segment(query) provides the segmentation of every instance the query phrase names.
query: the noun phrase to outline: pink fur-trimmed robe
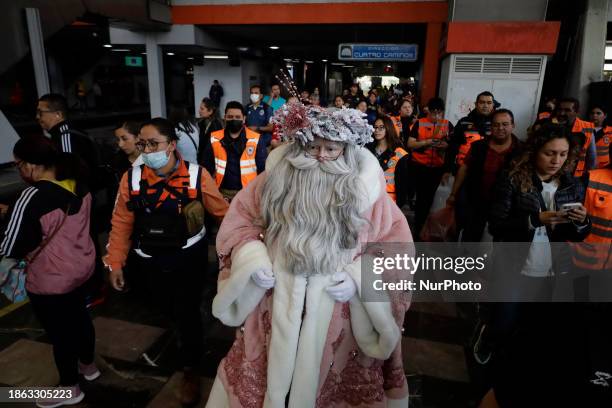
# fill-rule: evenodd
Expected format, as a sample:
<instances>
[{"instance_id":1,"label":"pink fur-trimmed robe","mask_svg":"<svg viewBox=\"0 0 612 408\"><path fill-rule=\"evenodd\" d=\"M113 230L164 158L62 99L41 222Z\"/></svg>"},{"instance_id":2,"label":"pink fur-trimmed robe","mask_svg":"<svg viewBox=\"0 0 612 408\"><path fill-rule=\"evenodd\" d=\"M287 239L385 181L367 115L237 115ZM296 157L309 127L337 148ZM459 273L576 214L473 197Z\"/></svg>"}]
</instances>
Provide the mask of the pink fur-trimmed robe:
<instances>
[{"instance_id":1,"label":"pink fur-trimmed robe","mask_svg":"<svg viewBox=\"0 0 612 408\"><path fill-rule=\"evenodd\" d=\"M288 396L288 406L293 408L374 407L408 407L408 389L401 357L401 328L410 301L405 294L392 294L390 302L362 302L357 294L347 303L336 303L324 290L333 283L330 275L315 275L307 278L285 271L283 254L270 253L259 237L263 231L252 223L259 213L261 192L266 177L275 177L274 166L284 153L285 147L281 146L272 152L266 164L266 170L234 198L216 239L221 265L217 294L213 304L213 314L228 326L241 327L230 351L220 364L207 407L283 408ZM384 177L377 160L366 149L358 149L360 179L366 187L368 196L361 205L362 213L370 222L360 234L360 242L391 242L412 243L412 238L406 219L386 193ZM255 270L262 267L272 268L276 279L275 287L267 291L256 286L250 277ZM354 261L344 269L356 281L359 294L361 278L360 265L362 257L376 255L370 251L366 254L356 254ZM409 279L392 271L383 275L383 279Z\"/></svg>"}]
</instances>

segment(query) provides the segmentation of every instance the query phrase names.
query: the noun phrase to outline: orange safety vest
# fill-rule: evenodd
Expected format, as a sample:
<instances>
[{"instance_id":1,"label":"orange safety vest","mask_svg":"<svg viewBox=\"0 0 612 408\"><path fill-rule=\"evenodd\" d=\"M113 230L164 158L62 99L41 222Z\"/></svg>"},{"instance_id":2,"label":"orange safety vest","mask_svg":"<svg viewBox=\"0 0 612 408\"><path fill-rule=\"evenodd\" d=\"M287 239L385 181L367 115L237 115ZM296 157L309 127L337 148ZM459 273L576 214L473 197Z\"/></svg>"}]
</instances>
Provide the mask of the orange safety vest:
<instances>
[{"instance_id":1,"label":"orange safety vest","mask_svg":"<svg viewBox=\"0 0 612 408\"><path fill-rule=\"evenodd\" d=\"M253 131L245 127L246 132L247 142L244 150L240 158L240 165L241 183L243 188L256 178L257 174L257 169L255 160L258 142L260 137L259 133ZM225 135L224 129L222 129L211 133L211 144L215 160L215 180L218 188L220 187L224 177L227 164L227 153L221 142Z\"/></svg>"},{"instance_id":2,"label":"orange safety vest","mask_svg":"<svg viewBox=\"0 0 612 408\"><path fill-rule=\"evenodd\" d=\"M547 119L551 117L551 113L546 111L545 111L538 113L538 120L540 120Z\"/></svg>"},{"instance_id":3,"label":"orange safety vest","mask_svg":"<svg viewBox=\"0 0 612 408\"><path fill-rule=\"evenodd\" d=\"M578 155L578 159L574 173L575 178L582 176L586 166L586 154L590 145L592 137L594 137L594 126L592 123L581 120L576 117L572 130L573 133L583 133L586 139L584 144L579 154Z\"/></svg>"},{"instance_id":4,"label":"orange safety vest","mask_svg":"<svg viewBox=\"0 0 612 408\"><path fill-rule=\"evenodd\" d=\"M607 167L610 162L609 149L610 143L612 139L612 126L606 126L603 130L603 136L596 142L597 158L597 167L602 168Z\"/></svg>"},{"instance_id":5,"label":"orange safety vest","mask_svg":"<svg viewBox=\"0 0 612 408\"><path fill-rule=\"evenodd\" d=\"M460 146L456 158L456 162L458 166L463 165L468 154L471 148L471 144L477 141L485 139L477 130L465 130L464 134L466 142Z\"/></svg>"},{"instance_id":6,"label":"orange safety vest","mask_svg":"<svg viewBox=\"0 0 612 408\"><path fill-rule=\"evenodd\" d=\"M392 121L398 136L400 136L402 129L402 127L401 116L390 116L389 114L389 117Z\"/></svg>"},{"instance_id":7,"label":"orange safety vest","mask_svg":"<svg viewBox=\"0 0 612 408\"><path fill-rule=\"evenodd\" d=\"M440 122L435 124L431 122L428 118L422 118L418 120L418 137L417 141L428 139L445 140L448 138L449 132L449 124L448 120L444 119ZM413 149L412 156L413 162L423 166L432 167L440 167L444 165L444 151L431 147L427 147L422 149Z\"/></svg>"},{"instance_id":8,"label":"orange safety vest","mask_svg":"<svg viewBox=\"0 0 612 408\"><path fill-rule=\"evenodd\" d=\"M400 159L408 154L403 148L397 147L394 152L394 153L385 164L387 169L384 169L384 175L386 183L386 190L391 199L396 203L395 169Z\"/></svg>"},{"instance_id":9,"label":"orange safety vest","mask_svg":"<svg viewBox=\"0 0 612 408\"><path fill-rule=\"evenodd\" d=\"M574 262L576 266L586 269L593 270L600 270L604 269L612 271L612 169L607 168L589 171L589 182L585 199L585 206L592 223L591 233L585 238L583 242L574 244Z\"/></svg>"}]
</instances>

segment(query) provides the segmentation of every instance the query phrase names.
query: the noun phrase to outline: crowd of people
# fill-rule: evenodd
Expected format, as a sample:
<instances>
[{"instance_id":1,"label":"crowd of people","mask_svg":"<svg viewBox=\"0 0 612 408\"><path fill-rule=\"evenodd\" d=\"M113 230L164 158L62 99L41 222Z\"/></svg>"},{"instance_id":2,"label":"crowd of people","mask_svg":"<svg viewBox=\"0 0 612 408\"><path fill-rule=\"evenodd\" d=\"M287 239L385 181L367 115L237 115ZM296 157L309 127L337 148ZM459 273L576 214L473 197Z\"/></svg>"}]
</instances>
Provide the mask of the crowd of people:
<instances>
[{"instance_id":1,"label":"crowd of people","mask_svg":"<svg viewBox=\"0 0 612 408\"><path fill-rule=\"evenodd\" d=\"M85 301L87 283L104 271L112 288L123 292L127 280L143 287L171 313L177 329L182 375L180 403L193 404L201 398L197 370L202 354L203 321L200 308L207 269L207 247L215 235L220 268L218 286L211 312L226 325L241 327L226 358L220 364L207 406L407 406L408 394L401 353L401 332L410 297L405 293L387 293L389 302L368 302L361 299L361 263L380 254L362 248L368 242L410 243L421 240L421 231L429 221L433 199L442 184L450 185L445 205L454 211L458 234L446 240L542 243L585 241L600 245L591 250L578 249L575 264L583 269L612 271L612 170L609 147L612 128L606 124L607 108L599 104L589 108L589 121L580 120L577 99L546 100L535 124L515 124L513 113L488 90L477 94L473 111L453 125L445 117L445 102L435 97L418 109L414 93L405 87L371 90L366 97L355 83L325 109L318 89L283 98L280 85L274 84L266 96L261 85L252 85L247 105L235 100L219 106L224 91L217 82L200 104L197 121L183 109L172 110L167 117L120 124L113 130L120 150L110 163L101 163L93 140L67 122L67 105L62 95L48 94L39 99L36 118L47 135L21 139L14 147L15 166L28 185L11 210L0 251L3 258L27 261L25 287L36 315L51 339L61 385L75 389L71 401L38 404L47 407L80 402L84 396L78 385L79 373L88 381L101 375L93 361L95 336ZM501 407L545 406L573 397L570 388L592 393L594 372L612 379L612 355L604 349L593 362L584 339L568 331L567 322L579 323L586 314L596 328L589 340L612 339L604 323L610 308L508 303L482 305L474 354L475 360L490 367L490 391L483 400L483 408L493 401ZM558 272L551 251L537 252L534 245L524 253L512 255L517 278L540 291L549 291ZM93 219L94 193L108 188L113 204L108 242L97 242L105 223ZM515 126L531 127L524 142L514 135ZM391 281L403 279L401 270L391 270L383 279ZM562 369L550 373L558 358L567 362ZM568 356L567 350L584 345L584 349ZM109 169L117 183L107 184ZM409 226L405 213L414 212Z\"/></svg>"}]
</instances>

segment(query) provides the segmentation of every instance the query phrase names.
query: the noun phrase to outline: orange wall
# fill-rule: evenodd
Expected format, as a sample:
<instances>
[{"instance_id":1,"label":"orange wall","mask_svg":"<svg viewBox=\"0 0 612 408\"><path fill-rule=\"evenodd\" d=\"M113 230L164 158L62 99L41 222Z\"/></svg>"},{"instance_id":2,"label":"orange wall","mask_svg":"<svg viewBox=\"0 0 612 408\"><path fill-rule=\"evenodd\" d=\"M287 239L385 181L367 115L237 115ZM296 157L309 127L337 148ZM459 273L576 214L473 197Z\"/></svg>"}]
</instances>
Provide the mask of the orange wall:
<instances>
[{"instance_id":1,"label":"orange wall","mask_svg":"<svg viewBox=\"0 0 612 408\"><path fill-rule=\"evenodd\" d=\"M446 22L448 17L448 4L444 1L393 3L378 2L374 3L330 3L290 4L255 4L172 6L172 18L174 24L318 24L379 23L413 23Z\"/></svg>"},{"instance_id":2,"label":"orange wall","mask_svg":"<svg viewBox=\"0 0 612 408\"><path fill-rule=\"evenodd\" d=\"M560 28L560 22L493 22L489 23L461 22L450 22L448 28L445 53L492 53L515 54L555 54Z\"/></svg>"}]
</instances>

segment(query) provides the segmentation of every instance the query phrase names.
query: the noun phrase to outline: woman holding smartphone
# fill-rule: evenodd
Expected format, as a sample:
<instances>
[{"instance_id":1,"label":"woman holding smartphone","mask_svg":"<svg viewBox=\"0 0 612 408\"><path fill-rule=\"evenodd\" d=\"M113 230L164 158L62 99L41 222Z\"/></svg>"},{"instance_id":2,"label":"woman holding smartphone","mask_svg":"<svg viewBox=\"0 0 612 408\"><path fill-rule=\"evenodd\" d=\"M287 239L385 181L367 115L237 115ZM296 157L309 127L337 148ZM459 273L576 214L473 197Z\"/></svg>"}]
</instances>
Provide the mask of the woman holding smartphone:
<instances>
[{"instance_id":1,"label":"woman holding smartphone","mask_svg":"<svg viewBox=\"0 0 612 408\"><path fill-rule=\"evenodd\" d=\"M570 133L563 127L548 125L537 129L528 137L523 154L513 161L509 171L496 182L489 221L489 229L495 241L518 243L511 249L497 246L499 264L494 261L494 274L504 280L505 298L517 299L512 303L497 303L492 305L491 316L475 347L475 355L489 353L492 390L487 395L503 407L550 406L564 406L575 397L579 398L584 358L576 348L581 342L579 330L574 330L580 311L571 303L535 303L551 299L556 279L561 279L570 270L568 250L565 258L561 253L567 247L557 243L582 240L588 235L591 224L583 204L585 189L581 181L571 175L576 152ZM519 286L521 293L513 292Z\"/></svg>"}]
</instances>

